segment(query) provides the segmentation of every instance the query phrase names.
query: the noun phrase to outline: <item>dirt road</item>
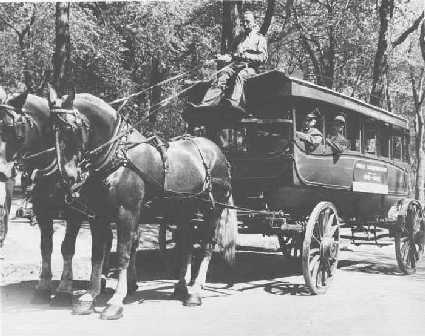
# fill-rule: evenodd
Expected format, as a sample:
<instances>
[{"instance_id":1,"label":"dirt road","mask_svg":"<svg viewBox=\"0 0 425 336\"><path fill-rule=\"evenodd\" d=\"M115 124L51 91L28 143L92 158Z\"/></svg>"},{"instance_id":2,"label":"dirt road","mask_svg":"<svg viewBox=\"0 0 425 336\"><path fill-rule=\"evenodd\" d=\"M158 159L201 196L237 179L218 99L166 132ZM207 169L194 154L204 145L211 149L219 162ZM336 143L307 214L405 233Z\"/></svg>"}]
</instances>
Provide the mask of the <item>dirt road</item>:
<instances>
[{"instance_id":1,"label":"dirt road","mask_svg":"<svg viewBox=\"0 0 425 336\"><path fill-rule=\"evenodd\" d=\"M346 245L341 255L340 268L336 278L327 294L322 296L305 295L302 276L296 274L296 266L273 250L278 245L274 239L257 236L242 236L240 242L243 250L238 253L236 270L231 275L219 262L215 262L209 274L209 282L205 291L204 306L197 308L183 307L180 302L170 299L174 281L169 270L173 262L170 254L164 260L158 255L155 226L144 227L145 236L138 253L138 292L125 304L125 317L117 321L101 321L98 314L87 316L72 316L69 307L60 308L31 303L33 289L37 281L40 261L39 250L39 230L24 221L12 221L4 248L0 250L2 266L1 303L1 334L5 336L16 335L46 336L89 335L197 335L251 335L255 336L300 335L423 335L425 331L425 264L421 264L415 276L401 276L396 265L393 245L383 248ZM82 230L78 239L74 267L75 288L86 288L90 267L90 235L88 230ZM63 225L55 223L53 270L54 279L59 279L61 267L60 244L64 234ZM109 296L104 294L97 302L97 309L101 310ZM115 280L110 280L107 285L112 288ZM227 285L231 278L233 285Z\"/></svg>"}]
</instances>

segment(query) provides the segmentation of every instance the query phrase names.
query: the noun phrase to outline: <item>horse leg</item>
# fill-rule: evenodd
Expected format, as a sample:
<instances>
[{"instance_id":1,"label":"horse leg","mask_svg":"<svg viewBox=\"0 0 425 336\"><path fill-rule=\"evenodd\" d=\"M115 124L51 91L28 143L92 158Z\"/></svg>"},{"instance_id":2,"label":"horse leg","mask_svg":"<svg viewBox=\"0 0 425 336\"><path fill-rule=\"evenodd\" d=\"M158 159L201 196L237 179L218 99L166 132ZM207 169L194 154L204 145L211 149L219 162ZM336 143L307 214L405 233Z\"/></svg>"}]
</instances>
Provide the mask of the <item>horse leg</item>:
<instances>
[{"instance_id":1,"label":"horse leg","mask_svg":"<svg viewBox=\"0 0 425 336\"><path fill-rule=\"evenodd\" d=\"M180 255L180 266L178 279L179 279L175 286L174 291L174 297L180 300L184 300L188 297L189 293L187 286L191 280L191 270L192 258L193 240L192 242L193 229L188 222L177 222L178 226L176 250Z\"/></svg>"},{"instance_id":2,"label":"horse leg","mask_svg":"<svg viewBox=\"0 0 425 336\"><path fill-rule=\"evenodd\" d=\"M107 228L108 222L103 218L96 216L95 220L90 220L90 225L92 237L92 268L90 282L90 287L85 294L82 295L73 306L73 315L86 315L91 314L94 310L94 301L101 291L101 277L102 267L105 250L105 238L107 235Z\"/></svg>"},{"instance_id":3,"label":"horse leg","mask_svg":"<svg viewBox=\"0 0 425 336\"><path fill-rule=\"evenodd\" d=\"M101 281L101 291L102 293L106 292L106 282L110 268L110 256L112 248L113 238L112 226L109 223L106 233L105 249L105 253L103 263Z\"/></svg>"},{"instance_id":4,"label":"horse leg","mask_svg":"<svg viewBox=\"0 0 425 336\"><path fill-rule=\"evenodd\" d=\"M100 317L102 319L112 320L121 318L123 315L123 301L127 294L127 271L129 266L132 249L134 247L134 243L137 238L137 227L140 210L139 208L132 210L128 209L121 205L118 210L117 222L118 238L117 244L118 264L119 271L118 280L114 294L107 304Z\"/></svg>"},{"instance_id":5,"label":"horse leg","mask_svg":"<svg viewBox=\"0 0 425 336\"><path fill-rule=\"evenodd\" d=\"M208 269L211 258L214 245L214 239L215 231L218 221L220 218L220 214L215 211L210 215L210 218L203 223L207 227L203 227L201 231L203 236L201 246L201 255L202 259L200 263L197 275L192 285L190 294L184 302L184 306L200 306L202 303L201 296L201 292L205 283Z\"/></svg>"},{"instance_id":6,"label":"horse leg","mask_svg":"<svg viewBox=\"0 0 425 336\"><path fill-rule=\"evenodd\" d=\"M51 258L53 247L53 222L50 217L45 215L46 211L39 211L39 214L37 216L40 232L40 247L42 260L41 271L39 281L36 287L33 300L34 303L46 303L50 300L52 274L51 269Z\"/></svg>"},{"instance_id":7,"label":"horse leg","mask_svg":"<svg viewBox=\"0 0 425 336\"><path fill-rule=\"evenodd\" d=\"M81 226L81 220L68 218L67 221L65 236L61 246L61 251L63 259L63 269L62 273L61 280L54 296L51 300L51 305L60 306L67 306L72 304L73 283L73 279L72 260L75 253L75 246L76 240L79 230Z\"/></svg>"},{"instance_id":8,"label":"horse leg","mask_svg":"<svg viewBox=\"0 0 425 336\"><path fill-rule=\"evenodd\" d=\"M131 296L132 295L136 292L138 288L137 281L136 258L137 249L139 242L139 233L137 232L131 248L131 251L129 265L128 269L127 288L127 296Z\"/></svg>"}]
</instances>

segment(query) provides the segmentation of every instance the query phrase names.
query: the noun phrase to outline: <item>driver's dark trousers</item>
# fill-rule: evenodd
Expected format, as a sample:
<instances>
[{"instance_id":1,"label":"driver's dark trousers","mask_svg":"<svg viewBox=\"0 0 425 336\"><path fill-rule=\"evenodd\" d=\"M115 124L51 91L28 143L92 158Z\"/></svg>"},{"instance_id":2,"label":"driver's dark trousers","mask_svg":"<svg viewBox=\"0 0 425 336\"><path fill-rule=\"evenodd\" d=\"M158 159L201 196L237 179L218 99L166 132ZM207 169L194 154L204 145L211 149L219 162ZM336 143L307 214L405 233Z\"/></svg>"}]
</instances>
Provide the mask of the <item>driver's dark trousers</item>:
<instances>
[{"instance_id":1,"label":"driver's dark trousers","mask_svg":"<svg viewBox=\"0 0 425 336\"><path fill-rule=\"evenodd\" d=\"M210 88L205 95L202 101L201 105L213 105L218 103L223 97L224 93L234 78L234 85L228 98L232 100L234 104L239 105L241 104L241 99L244 103L244 85L247 79L255 75L256 73L255 69L250 67L245 67L241 68L236 66L226 68L218 74L217 84L215 88Z\"/></svg>"}]
</instances>

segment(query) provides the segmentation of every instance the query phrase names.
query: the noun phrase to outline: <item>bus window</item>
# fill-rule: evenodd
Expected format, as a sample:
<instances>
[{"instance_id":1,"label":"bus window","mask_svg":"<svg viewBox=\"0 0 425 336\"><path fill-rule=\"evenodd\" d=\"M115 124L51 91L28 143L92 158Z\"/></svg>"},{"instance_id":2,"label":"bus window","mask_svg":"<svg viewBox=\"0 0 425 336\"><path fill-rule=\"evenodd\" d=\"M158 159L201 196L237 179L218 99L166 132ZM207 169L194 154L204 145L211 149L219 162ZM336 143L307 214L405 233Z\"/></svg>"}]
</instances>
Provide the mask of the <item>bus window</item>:
<instances>
[{"instance_id":1,"label":"bus window","mask_svg":"<svg viewBox=\"0 0 425 336\"><path fill-rule=\"evenodd\" d=\"M392 138L392 158L401 160L402 158L402 139L401 135L393 135Z\"/></svg>"},{"instance_id":2,"label":"bus window","mask_svg":"<svg viewBox=\"0 0 425 336\"><path fill-rule=\"evenodd\" d=\"M380 124L378 128L377 139L378 151L378 155L389 158L390 147L391 128L388 125Z\"/></svg>"},{"instance_id":3,"label":"bus window","mask_svg":"<svg viewBox=\"0 0 425 336\"><path fill-rule=\"evenodd\" d=\"M243 152L247 150L246 145L246 129L242 127L243 128L232 129L234 128L228 129L221 129L217 132L216 139L217 144L224 150L230 152Z\"/></svg>"},{"instance_id":4,"label":"bus window","mask_svg":"<svg viewBox=\"0 0 425 336\"><path fill-rule=\"evenodd\" d=\"M377 131L376 124L373 120L366 120L365 125L365 151L366 153L376 155L377 153L377 139L376 135Z\"/></svg>"},{"instance_id":5,"label":"bus window","mask_svg":"<svg viewBox=\"0 0 425 336\"><path fill-rule=\"evenodd\" d=\"M351 113L346 115L346 136L350 143L351 150L360 152L361 150L361 140L360 136L361 132L360 133L361 128L360 119L360 115Z\"/></svg>"},{"instance_id":6,"label":"bus window","mask_svg":"<svg viewBox=\"0 0 425 336\"><path fill-rule=\"evenodd\" d=\"M280 152L286 148L289 143L289 137L291 125L279 124L265 124L263 125L257 125L248 129L247 134L247 146L249 152L270 153Z\"/></svg>"},{"instance_id":7,"label":"bus window","mask_svg":"<svg viewBox=\"0 0 425 336\"><path fill-rule=\"evenodd\" d=\"M409 162L409 134L404 134L403 137L402 155L402 158L404 162Z\"/></svg>"}]
</instances>

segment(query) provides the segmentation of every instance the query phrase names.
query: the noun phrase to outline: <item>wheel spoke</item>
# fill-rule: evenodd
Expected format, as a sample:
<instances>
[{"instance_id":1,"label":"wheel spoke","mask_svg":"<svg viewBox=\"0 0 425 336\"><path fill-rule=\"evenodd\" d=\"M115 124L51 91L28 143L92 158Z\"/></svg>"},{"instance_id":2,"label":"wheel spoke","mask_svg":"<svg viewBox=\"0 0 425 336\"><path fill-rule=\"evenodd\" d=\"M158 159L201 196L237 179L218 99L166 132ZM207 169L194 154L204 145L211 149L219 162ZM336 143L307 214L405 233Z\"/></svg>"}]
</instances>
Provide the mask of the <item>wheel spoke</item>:
<instances>
[{"instance_id":1,"label":"wheel spoke","mask_svg":"<svg viewBox=\"0 0 425 336\"><path fill-rule=\"evenodd\" d=\"M309 269L310 275L311 273L314 277L314 274L312 274L317 263L320 263L320 256L318 255L313 256L310 260L309 265Z\"/></svg>"},{"instance_id":2,"label":"wheel spoke","mask_svg":"<svg viewBox=\"0 0 425 336\"><path fill-rule=\"evenodd\" d=\"M321 242L321 239L316 237L314 234L313 232L312 237L320 246Z\"/></svg>"},{"instance_id":3,"label":"wheel spoke","mask_svg":"<svg viewBox=\"0 0 425 336\"><path fill-rule=\"evenodd\" d=\"M323 214L322 222L321 220L319 223L319 228L320 236L323 237L324 237L325 231L326 233L326 228L329 220L330 214L330 209L328 208L326 208Z\"/></svg>"},{"instance_id":4,"label":"wheel spoke","mask_svg":"<svg viewBox=\"0 0 425 336\"><path fill-rule=\"evenodd\" d=\"M314 257L315 255L320 253L320 248L311 248L310 251L310 255Z\"/></svg>"}]
</instances>

